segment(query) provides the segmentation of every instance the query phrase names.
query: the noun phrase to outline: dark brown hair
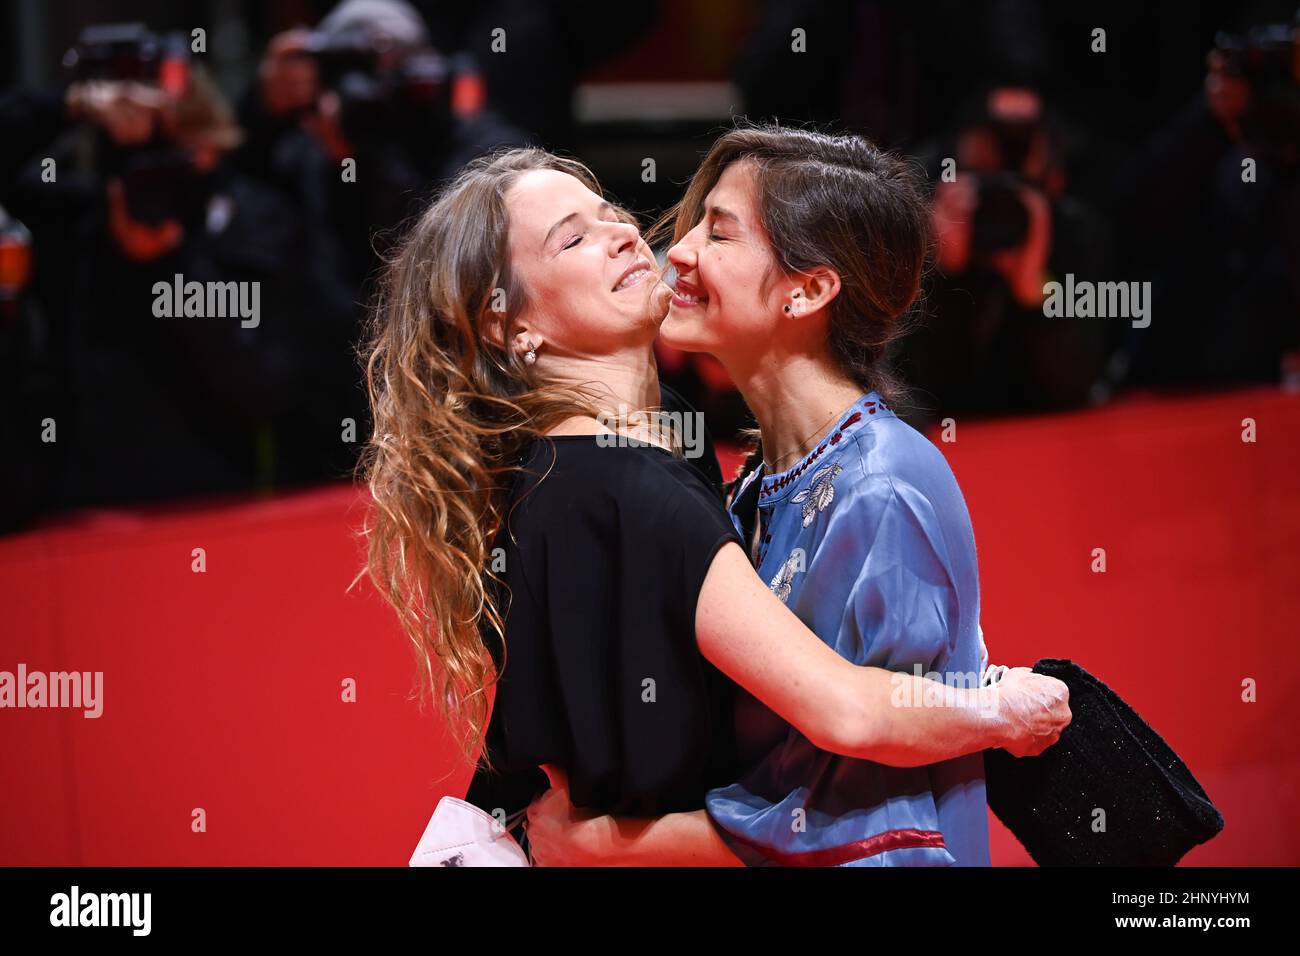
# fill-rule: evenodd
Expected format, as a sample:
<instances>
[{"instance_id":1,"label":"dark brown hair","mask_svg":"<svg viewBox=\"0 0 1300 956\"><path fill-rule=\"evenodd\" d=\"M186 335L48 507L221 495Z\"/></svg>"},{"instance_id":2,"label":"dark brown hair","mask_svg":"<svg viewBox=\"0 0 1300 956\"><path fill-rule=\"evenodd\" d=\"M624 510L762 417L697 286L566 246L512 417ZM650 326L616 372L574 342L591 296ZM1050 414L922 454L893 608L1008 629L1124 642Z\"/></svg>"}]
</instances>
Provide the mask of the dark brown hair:
<instances>
[{"instance_id":1,"label":"dark brown hair","mask_svg":"<svg viewBox=\"0 0 1300 956\"><path fill-rule=\"evenodd\" d=\"M662 240L671 229L673 242L681 240L705 215L705 198L728 167L741 161L754 164L760 215L778 267L789 276L821 266L836 270L842 288L829 309L829 348L845 374L865 390L876 390L888 404L901 404L907 393L890 366L890 346L905 333L918 300L932 241L929 207L923 177L909 161L880 149L862 137L767 125L745 125L723 133L709 149L680 202L656 225L653 236Z\"/></svg>"}]
</instances>

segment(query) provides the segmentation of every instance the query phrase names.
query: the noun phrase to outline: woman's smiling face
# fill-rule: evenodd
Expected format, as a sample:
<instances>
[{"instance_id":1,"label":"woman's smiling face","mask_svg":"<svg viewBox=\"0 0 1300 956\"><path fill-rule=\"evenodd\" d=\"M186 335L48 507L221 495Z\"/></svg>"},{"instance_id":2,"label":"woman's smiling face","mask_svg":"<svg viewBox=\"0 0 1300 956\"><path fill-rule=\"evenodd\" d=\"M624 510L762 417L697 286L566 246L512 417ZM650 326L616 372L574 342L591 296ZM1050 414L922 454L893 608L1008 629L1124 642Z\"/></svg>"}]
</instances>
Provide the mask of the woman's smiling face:
<instances>
[{"instance_id":1,"label":"woman's smiling face","mask_svg":"<svg viewBox=\"0 0 1300 956\"><path fill-rule=\"evenodd\" d=\"M671 290L662 283L653 254L626 213L604 200L575 177L556 170L541 169L524 172L504 195L510 221L509 242L510 267L527 291L528 306L519 317L519 325L540 340L546 353L588 356L608 354L620 348L653 341Z\"/></svg>"},{"instance_id":2,"label":"woman's smiling face","mask_svg":"<svg viewBox=\"0 0 1300 956\"><path fill-rule=\"evenodd\" d=\"M781 316L791 282L770 280L777 265L759 213L755 172L752 162L742 161L728 165L704 201L703 218L668 251L668 260L678 273L674 294L660 333L665 344L680 349L721 355L740 344L773 334Z\"/></svg>"}]
</instances>

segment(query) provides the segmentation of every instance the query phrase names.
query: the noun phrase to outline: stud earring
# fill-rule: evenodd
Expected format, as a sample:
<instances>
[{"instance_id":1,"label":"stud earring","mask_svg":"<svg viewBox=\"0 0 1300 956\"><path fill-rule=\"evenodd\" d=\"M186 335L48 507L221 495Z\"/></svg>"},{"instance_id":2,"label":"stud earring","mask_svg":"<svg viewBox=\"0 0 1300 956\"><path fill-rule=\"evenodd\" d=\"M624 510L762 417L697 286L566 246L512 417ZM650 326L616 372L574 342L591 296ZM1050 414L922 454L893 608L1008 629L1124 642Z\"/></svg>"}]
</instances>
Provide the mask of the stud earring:
<instances>
[{"instance_id":1,"label":"stud earring","mask_svg":"<svg viewBox=\"0 0 1300 956\"><path fill-rule=\"evenodd\" d=\"M531 365L535 363L536 359L536 351L530 348L524 355L525 363Z\"/></svg>"}]
</instances>

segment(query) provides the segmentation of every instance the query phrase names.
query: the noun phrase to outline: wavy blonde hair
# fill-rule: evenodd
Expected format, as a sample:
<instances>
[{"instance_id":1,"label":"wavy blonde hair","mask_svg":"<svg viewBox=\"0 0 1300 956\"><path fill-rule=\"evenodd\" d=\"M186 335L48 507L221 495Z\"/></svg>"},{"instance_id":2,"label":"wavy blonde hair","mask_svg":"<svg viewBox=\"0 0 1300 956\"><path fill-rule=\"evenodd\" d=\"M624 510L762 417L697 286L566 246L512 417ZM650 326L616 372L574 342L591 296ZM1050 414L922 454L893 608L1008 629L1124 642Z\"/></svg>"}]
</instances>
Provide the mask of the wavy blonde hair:
<instances>
[{"instance_id":1,"label":"wavy blonde hair","mask_svg":"<svg viewBox=\"0 0 1300 956\"><path fill-rule=\"evenodd\" d=\"M480 158L466 167L412 226L388 258L361 347L374 430L359 462L373 499L362 533L369 539L365 573L395 610L416 654L421 702L431 695L469 763L485 739L489 713L487 689L501 677L481 630L487 625L505 647L503 615L486 583L491 543L502 524L512 474L527 443L556 422L576 414L597 415L593 399L582 391L543 385L509 347L517 317L527 306L527 293L509 267L506 193L523 173L547 168L572 175L594 192L602 192L593 174L582 163L527 147ZM492 765L484 747L482 763Z\"/></svg>"}]
</instances>

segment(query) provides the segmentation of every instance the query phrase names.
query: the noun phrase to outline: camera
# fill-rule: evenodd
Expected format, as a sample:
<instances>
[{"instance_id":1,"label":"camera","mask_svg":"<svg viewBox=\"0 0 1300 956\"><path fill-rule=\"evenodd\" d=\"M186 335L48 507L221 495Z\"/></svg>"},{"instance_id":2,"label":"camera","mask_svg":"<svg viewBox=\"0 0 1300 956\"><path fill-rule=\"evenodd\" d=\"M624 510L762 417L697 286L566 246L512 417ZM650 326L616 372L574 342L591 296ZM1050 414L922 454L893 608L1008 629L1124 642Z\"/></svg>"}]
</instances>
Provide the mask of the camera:
<instances>
[{"instance_id":1,"label":"camera","mask_svg":"<svg viewBox=\"0 0 1300 956\"><path fill-rule=\"evenodd\" d=\"M1030 221L1030 213L1021 196L1023 189L1041 189L1043 185L1038 179L1041 173L1033 159L1035 148L1046 135L1038 95L1013 89L992 93L977 128L987 135L996 154L996 168L969 172L974 179L976 196L971 226L972 250L982 253L992 253L1021 246L1027 238Z\"/></svg>"},{"instance_id":2,"label":"camera","mask_svg":"<svg viewBox=\"0 0 1300 956\"><path fill-rule=\"evenodd\" d=\"M1018 247L1024 243L1028 234L1030 215L1019 193L1025 184L1017 174L1001 173L971 173L976 182L976 199L971 226L971 249L976 252L990 253Z\"/></svg>"},{"instance_id":3,"label":"camera","mask_svg":"<svg viewBox=\"0 0 1300 956\"><path fill-rule=\"evenodd\" d=\"M64 56L63 64L78 82L94 80L133 81L155 84L167 92L179 95L188 83L189 61L189 47L183 35L176 33L164 35L155 34L139 23L92 25L82 30L77 42Z\"/></svg>"},{"instance_id":4,"label":"camera","mask_svg":"<svg viewBox=\"0 0 1300 956\"><path fill-rule=\"evenodd\" d=\"M136 82L155 86L174 98L184 94L190 81L190 49L184 36L178 33L156 34L139 23L93 25L82 30L76 43L62 60L77 82ZM121 179L128 212L136 222L155 223L171 218L187 218L194 212L196 179L190 152L170 141L156 125L152 139L140 145L120 145L102 132L98 139L97 166L101 174Z\"/></svg>"},{"instance_id":5,"label":"camera","mask_svg":"<svg viewBox=\"0 0 1300 956\"><path fill-rule=\"evenodd\" d=\"M360 145L407 138L417 132L422 140L445 138L451 127L451 69L446 59L434 49L398 50L386 38L365 29L329 34L315 31L308 39L304 53L316 59L323 88L334 90L341 102L341 129L349 141Z\"/></svg>"}]
</instances>

